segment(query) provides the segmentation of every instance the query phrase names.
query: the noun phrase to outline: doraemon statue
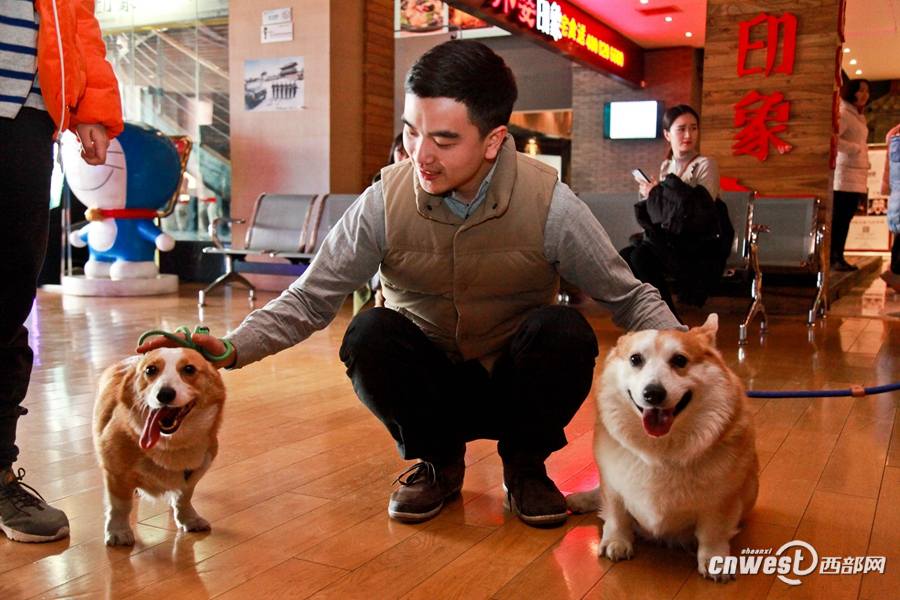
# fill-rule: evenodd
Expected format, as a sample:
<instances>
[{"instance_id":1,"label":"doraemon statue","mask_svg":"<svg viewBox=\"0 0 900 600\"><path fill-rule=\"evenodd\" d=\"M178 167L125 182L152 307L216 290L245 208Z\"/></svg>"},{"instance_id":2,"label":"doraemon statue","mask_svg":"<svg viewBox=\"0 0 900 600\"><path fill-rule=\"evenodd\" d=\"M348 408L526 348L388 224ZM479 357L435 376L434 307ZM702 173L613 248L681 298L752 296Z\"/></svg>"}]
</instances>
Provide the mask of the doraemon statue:
<instances>
[{"instance_id":1,"label":"doraemon statue","mask_svg":"<svg viewBox=\"0 0 900 600\"><path fill-rule=\"evenodd\" d=\"M181 178L181 162L174 144L159 130L142 124L126 123L123 132L109 144L105 165L90 166L80 158L81 146L74 134L68 132L62 137L61 150L65 177L74 195L88 208L86 214L89 224L69 235L70 244L77 247L88 245L90 258L85 266L85 276L90 279L109 278L114 280L152 278L157 277L158 269L154 261L155 250L168 251L174 247L174 239L156 226L152 220L173 195Z\"/></svg>"}]
</instances>

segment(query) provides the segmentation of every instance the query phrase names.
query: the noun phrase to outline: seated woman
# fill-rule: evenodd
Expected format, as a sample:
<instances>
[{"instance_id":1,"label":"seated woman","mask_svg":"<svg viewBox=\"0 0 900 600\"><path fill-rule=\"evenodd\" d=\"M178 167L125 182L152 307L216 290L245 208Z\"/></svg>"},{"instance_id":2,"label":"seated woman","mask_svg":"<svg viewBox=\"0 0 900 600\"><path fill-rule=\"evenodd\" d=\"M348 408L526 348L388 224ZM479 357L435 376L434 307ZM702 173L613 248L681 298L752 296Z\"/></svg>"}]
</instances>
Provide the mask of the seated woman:
<instances>
[{"instance_id":1,"label":"seated woman","mask_svg":"<svg viewBox=\"0 0 900 600\"><path fill-rule=\"evenodd\" d=\"M724 203L718 200L719 188L719 173L715 159L698 154L699 116L689 105L677 105L667 110L662 121L664 135L670 146L667 157L660 167L660 180L638 181L642 200L635 205L637 219L645 233L620 252L638 279L655 286L672 311L676 312L668 280L673 280L681 302L701 307L724 269L734 235Z\"/></svg>"}]
</instances>

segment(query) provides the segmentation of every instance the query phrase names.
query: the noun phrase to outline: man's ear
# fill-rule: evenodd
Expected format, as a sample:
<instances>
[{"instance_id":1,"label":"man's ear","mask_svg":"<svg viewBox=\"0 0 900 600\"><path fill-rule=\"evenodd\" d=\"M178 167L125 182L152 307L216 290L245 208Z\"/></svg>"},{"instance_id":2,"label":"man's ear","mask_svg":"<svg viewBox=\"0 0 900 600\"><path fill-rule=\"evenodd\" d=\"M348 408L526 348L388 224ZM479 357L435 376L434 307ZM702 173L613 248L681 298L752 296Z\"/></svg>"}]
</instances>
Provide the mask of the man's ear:
<instances>
[{"instance_id":1,"label":"man's ear","mask_svg":"<svg viewBox=\"0 0 900 600\"><path fill-rule=\"evenodd\" d=\"M485 153L485 160L494 160L502 147L503 143L508 132L508 128L506 125L502 125L495 128L486 136Z\"/></svg>"}]
</instances>

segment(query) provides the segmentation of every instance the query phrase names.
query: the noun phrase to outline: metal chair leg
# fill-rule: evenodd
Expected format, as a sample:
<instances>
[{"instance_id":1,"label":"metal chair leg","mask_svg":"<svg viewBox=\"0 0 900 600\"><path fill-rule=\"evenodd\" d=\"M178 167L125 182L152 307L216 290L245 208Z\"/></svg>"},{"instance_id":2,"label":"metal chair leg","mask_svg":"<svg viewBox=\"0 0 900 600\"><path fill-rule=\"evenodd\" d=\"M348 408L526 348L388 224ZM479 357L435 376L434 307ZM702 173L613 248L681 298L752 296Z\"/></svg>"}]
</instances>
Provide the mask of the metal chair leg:
<instances>
[{"instance_id":1,"label":"metal chair leg","mask_svg":"<svg viewBox=\"0 0 900 600\"><path fill-rule=\"evenodd\" d=\"M248 291L249 298L252 303L255 299L255 286L243 276L233 270L233 264L230 256L226 256L226 272L211 283L203 290L198 292L198 306L205 306L205 301L206 295L217 287L232 283L236 283L245 287Z\"/></svg>"},{"instance_id":2,"label":"metal chair leg","mask_svg":"<svg viewBox=\"0 0 900 600\"><path fill-rule=\"evenodd\" d=\"M819 268L817 275L817 293L809 312L807 322L808 326L813 326L820 316L824 318L828 309L828 303L826 267L826 260L824 244L824 238L825 230L824 226L820 226L816 234L816 242L818 250Z\"/></svg>"},{"instance_id":3,"label":"metal chair leg","mask_svg":"<svg viewBox=\"0 0 900 600\"><path fill-rule=\"evenodd\" d=\"M750 237L750 263L753 270L753 280L751 284L751 293L752 303L743 322L739 326L739 336L738 341L739 345L746 345L748 336L748 329L754 318L758 315L760 316L760 333L765 333L767 329L767 317L762 298L763 292L762 274L759 266L758 253L758 233L769 230L766 226L758 225L753 227Z\"/></svg>"},{"instance_id":4,"label":"metal chair leg","mask_svg":"<svg viewBox=\"0 0 900 600\"><path fill-rule=\"evenodd\" d=\"M807 322L808 326L814 326L819 317L824 317L827 310L827 291L824 279L825 277L824 272L820 271L817 275L817 293L811 308L808 313L808 317Z\"/></svg>"}]
</instances>

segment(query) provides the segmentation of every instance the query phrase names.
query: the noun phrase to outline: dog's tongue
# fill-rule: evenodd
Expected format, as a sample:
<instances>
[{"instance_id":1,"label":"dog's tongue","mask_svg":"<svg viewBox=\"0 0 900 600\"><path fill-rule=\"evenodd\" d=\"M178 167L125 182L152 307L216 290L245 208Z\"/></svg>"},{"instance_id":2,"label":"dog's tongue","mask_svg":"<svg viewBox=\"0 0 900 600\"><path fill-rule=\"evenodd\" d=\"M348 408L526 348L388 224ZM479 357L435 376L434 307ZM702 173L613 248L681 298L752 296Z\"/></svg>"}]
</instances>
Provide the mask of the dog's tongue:
<instances>
[{"instance_id":1,"label":"dog's tongue","mask_svg":"<svg viewBox=\"0 0 900 600\"><path fill-rule=\"evenodd\" d=\"M645 408L642 413L642 423L645 430L650 436L659 437L666 435L669 431L674 420L674 409Z\"/></svg>"},{"instance_id":2,"label":"dog's tongue","mask_svg":"<svg viewBox=\"0 0 900 600\"><path fill-rule=\"evenodd\" d=\"M160 426L160 422L163 415L163 409L152 409L145 422L140 441L140 445L143 450L148 450L155 446L159 439L161 434Z\"/></svg>"}]
</instances>

